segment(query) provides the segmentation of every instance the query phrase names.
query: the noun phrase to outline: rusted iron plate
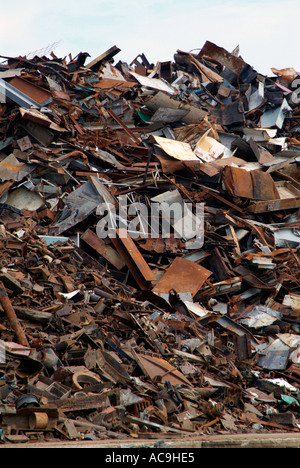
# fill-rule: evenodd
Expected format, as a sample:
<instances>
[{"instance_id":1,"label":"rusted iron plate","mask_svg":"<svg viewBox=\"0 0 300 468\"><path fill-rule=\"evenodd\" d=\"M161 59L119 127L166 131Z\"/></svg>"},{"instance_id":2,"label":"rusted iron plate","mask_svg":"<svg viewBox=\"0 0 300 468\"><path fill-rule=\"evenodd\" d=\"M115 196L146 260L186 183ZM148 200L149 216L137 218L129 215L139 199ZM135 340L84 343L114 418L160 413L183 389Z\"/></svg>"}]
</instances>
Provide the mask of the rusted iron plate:
<instances>
[{"instance_id":1,"label":"rusted iron plate","mask_svg":"<svg viewBox=\"0 0 300 468\"><path fill-rule=\"evenodd\" d=\"M179 293L185 294L189 294L193 297L199 290L206 280L211 276L212 272L198 264L180 257L176 257L174 261L153 289L153 291L159 295L169 294L169 290L173 289Z\"/></svg>"}]
</instances>

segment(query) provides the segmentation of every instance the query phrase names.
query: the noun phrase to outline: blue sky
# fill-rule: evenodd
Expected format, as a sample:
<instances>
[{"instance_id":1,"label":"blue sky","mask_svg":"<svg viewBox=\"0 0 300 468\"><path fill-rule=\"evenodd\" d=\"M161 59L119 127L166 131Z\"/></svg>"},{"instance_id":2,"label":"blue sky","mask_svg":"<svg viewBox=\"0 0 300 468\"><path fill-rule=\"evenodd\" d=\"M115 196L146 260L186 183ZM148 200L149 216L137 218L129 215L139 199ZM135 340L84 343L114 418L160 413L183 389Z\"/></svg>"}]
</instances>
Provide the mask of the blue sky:
<instances>
[{"instance_id":1,"label":"blue sky","mask_svg":"<svg viewBox=\"0 0 300 468\"><path fill-rule=\"evenodd\" d=\"M150 62L173 60L174 54L178 49L188 51L201 48L207 39L231 51L239 44L241 57L258 71L265 74L271 74L270 67L282 68L292 67L300 72L300 30L299 26L300 14L300 0L251 0L247 1L195 0L71 0L52 0L44 3L39 0L16 0L10 3L0 0L3 5L0 17L0 55L14 56L28 54L56 43L55 53L60 57L70 54L74 56L81 52L89 52L91 60L116 44L122 50L115 59L130 62L140 53L144 53Z\"/></svg>"}]
</instances>

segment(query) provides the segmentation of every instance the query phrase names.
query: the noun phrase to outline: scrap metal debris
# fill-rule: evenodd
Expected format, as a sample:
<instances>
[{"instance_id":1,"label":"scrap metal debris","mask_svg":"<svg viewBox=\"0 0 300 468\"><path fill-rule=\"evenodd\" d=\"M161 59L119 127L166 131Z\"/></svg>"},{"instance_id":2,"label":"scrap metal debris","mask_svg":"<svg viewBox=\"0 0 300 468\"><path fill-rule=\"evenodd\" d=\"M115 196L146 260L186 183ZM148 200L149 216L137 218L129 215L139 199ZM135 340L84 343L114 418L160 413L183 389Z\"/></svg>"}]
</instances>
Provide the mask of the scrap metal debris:
<instances>
[{"instance_id":1,"label":"scrap metal debris","mask_svg":"<svg viewBox=\"0 0 300 468\"><path fill-rule=\"evenodd\" d=\"M300 100L297 91L300 75L293 69L272 69L273 76L262 76L239 56L207 41L197 54L177 50L172 61L151 64L142 53L129 64L115 60L120 50L116 45L89 63L86 51L75 57L2 57L0 72L0 391L1 442L64 439L182 438L209 433L300 431L300 377L300 218ZM190 207L182 220L170 212L174 207Z\"/></svg>"}]
</instances>

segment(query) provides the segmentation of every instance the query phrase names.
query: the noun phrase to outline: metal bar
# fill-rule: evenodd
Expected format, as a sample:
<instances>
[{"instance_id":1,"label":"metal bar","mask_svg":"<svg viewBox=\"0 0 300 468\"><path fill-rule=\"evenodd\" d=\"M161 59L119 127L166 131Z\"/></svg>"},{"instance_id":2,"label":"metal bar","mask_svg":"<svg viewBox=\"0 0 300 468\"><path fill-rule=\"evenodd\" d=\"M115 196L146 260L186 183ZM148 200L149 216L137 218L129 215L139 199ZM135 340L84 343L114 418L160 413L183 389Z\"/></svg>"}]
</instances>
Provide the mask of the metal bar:
<instances>
[{"instance_id":1,"label":"metal bar","mask_svg":"<svg viewBox=\"0 0 300 468\"><path fill-rule=\"evenodd\" d=\"M29 343L26 336L24 331L19 322L16 314L12 306L11 302L9 298L6 290L2 281L0 281L0 302L9 321L10 325L15 332L17 337L18 343L24 346L29 347Z\"/></svg>"},{"instance_id":2,"label":"metal bar","mask_svg":"<svg viewBox=\"0 0 300 468\"><path fill-rule=\"evenodd\" d=\"M156 277L146 262L131 238L129 236L125 229L118 229L116 237L111 239L116 249L123 259L127 266L129 270L137 282L141 289L146 290L150 288L152 281L156 281Z\"/></svg>"},{"instance_id":3,"label":"metal bar","mask_svg":"<svg viewBox=\"0 0 300 468\"><path fill-rule=\"evenodd\" d=\"M82 234L81 239L85 242L91 247L99 254L103 257L119 270L121 270L125 265L125 263L117 252L109 245L105 244L105 242L97 236L94 232L89 229Z\"/></svg>"},{"instance_id":4,"label":"metal bar","mask_svg":"<svg viewBox=\"0 0 300 468\"><path fill-rule=\"evenodd\" d=\"M108 110L108 112L113 119L121 126L129 137L139 146L141 142L140 143L140 139L135 136L134 134L124 123L112 110Z\"/></svg>"},{"instance_id":5,"label":"metal bar","mask_svg":"<svg viewBox=\"0 0 300 468\"><path fill-rule=\"evenodd\" d=\"M143 186L146 183L148 172L150 164L150 163L152 156L152 149L149 149L148 152L148 156L147 163L144 176L143 181Z\"/></svg>"}]
</instances>

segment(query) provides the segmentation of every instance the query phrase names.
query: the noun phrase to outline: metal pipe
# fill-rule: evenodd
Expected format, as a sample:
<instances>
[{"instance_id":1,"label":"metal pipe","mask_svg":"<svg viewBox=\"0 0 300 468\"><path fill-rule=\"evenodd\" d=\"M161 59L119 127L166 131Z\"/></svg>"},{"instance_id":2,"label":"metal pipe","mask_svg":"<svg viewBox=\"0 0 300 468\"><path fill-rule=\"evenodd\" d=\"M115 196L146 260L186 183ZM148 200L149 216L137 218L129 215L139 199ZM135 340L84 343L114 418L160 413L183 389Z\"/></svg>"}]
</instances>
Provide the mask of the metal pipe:
<instances>
[{"instance_id":1,"label":"metal pipe","mask_svg":"<svg viewBox=\"0 0 300 468\"><path fill-rule=\"evenodd\" d=\"M16 314L11 303L4 285L2 281L0 281L0 302L12 329L13 329L16 334L19 345L20 344L27 347L30 347L27 338L23 329L20 324Z\"/></svg>"}]
</instances>

